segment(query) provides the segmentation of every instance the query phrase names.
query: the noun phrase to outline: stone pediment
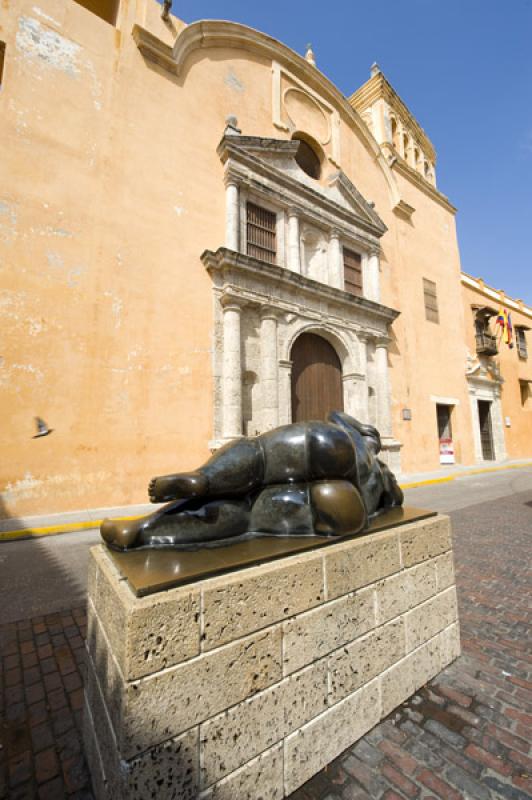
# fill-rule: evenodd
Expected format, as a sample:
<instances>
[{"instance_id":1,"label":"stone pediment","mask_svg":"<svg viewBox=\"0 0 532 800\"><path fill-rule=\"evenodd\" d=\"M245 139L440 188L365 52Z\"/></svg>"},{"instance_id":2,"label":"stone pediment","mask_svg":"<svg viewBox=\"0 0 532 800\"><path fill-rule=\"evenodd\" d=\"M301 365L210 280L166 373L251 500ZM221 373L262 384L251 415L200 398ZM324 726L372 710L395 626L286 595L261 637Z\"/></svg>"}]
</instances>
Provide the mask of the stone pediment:
<instances>
[{"instance_id":1,"label":"stone pediment","mask_svg":"<svg viewBox=\"0 0 532 800\"><path fill-rule=\"evenodd\" d=\"M340 170L331 175L322 182L312 179L300 168L295 159L299 145L298 141L226 134L220 143L218 150L221 160L225 163L230 159L232 163L246 167L249 175L254 174L263 178L267 178L281 189L285 185L293 195L294 189L301 193L301 199L307 198L311 203L326 206L328 211L334 213L335 208L345 217L349 218L379 238L387 231L386 226L374 209L373 204L366 200L347 176Z\"/></svg>"},{"instance_id":2,"label":"stone pediment","mask_svg":"<svg viewBox=\"0 0 532 800\"><path fill-rule=\"evenodd\" d=\"M342 203L353 211L356 215L381 228L383 234L388 229L374 209L374 204L367 201L345 174L340 170L329 178L329 188L339 197L337 201Z\"/></svg>"}]
</instances>

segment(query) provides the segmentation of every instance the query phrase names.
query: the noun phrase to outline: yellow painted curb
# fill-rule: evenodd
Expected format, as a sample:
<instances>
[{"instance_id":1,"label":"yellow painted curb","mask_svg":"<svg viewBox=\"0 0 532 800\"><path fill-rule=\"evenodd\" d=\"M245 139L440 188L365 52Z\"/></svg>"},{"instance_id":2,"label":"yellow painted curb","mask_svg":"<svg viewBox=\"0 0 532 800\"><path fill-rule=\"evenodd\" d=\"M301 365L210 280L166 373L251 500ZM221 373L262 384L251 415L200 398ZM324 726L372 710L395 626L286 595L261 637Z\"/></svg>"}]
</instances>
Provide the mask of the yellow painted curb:
<instances>
[{"instance_id":1,"label":"yellow painted curb","mask_svg":"<svg viewBox=\"0 0 532 800\"><path fill-rule=\"evenodd\" d=\"M54 526L0 532L0 542L21 539L39 538L45 536L94 529L99 529L102 520L98 520L73 523L65 523ZM121 517L121 519L136 519L135 515L128 517Z\"/></svg>"},{"instance_id":2,"label":"yellow painted curb","mask_svg":"<svg viewBox=\"0 0 532 800\"><path fill-rule=\"evenodd\" d=\"M493 467L488 467L468 470L463 472L456 472L445 476L408 483L400 484L400 488L404 489L420 487L426 485L449 482L461 477L465 477L471 475L514 469L518 469L532 466L532 461L516 464L504 465Z\"/></svg>"},{"instance_id":3,"label":"yellow painted curb","mask_svg":"<svg viewBox=\"0 0 532 800\"><path fill-rule=\"evenodd\" d=\"M427 485L443 483L450 482L456 479L460 475L456 474L452 474L454 475L444 476L440 478L436 478L423 480L410 483L400 484L401 489L415 488Z\"/></svg>"},{"instance_id":4,"label":"yellow painted curb","mask_svg":"<svg viewBox=\"0 0 532 800\"><path fill-rule=\"evenodd\" d=\"M53 526L0 532L0 542L22 539L31 539L51 535L74 532L99 528L102 520L98 520L72 523L65 523ZM400 484L401 489L415 488L435 484L450 482L462 477L479 474L528 467L532 467L532 461L522 463L474 469L463 472L457 472L440 477ZM135 519L136 515L122 518L123 519Z\"/></svg>"}]
</instances>

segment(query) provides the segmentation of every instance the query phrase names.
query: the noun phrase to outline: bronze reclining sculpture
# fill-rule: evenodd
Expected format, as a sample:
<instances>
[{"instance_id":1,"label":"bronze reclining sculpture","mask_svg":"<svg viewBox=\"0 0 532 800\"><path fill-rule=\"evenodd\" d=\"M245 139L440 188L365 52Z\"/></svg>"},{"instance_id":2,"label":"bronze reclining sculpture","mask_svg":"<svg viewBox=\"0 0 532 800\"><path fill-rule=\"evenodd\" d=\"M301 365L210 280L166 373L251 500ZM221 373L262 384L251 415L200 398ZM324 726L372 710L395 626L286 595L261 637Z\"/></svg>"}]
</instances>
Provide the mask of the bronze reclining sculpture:
<instances>
[{"instance_id":1,"label":"bronze reclining sculpture","mask_svg":"<svg viewBox=\"0 0 532 800\"><path fill-rule=\"evenodd\" d=\"M344 412L331 412L327 422L303 422L282 426L255 437L235 440L222 447L198 470L153 478L148 487L151 502L167 504L148 516L133 520L103 520L101 527L101 536L112 548L169 547L186 548L219 544L236 537L261 534L275 535L338 536L360 533L366 529L372 517L403 502L403 495L390 469L376 457L381 448L380 435L374 427L362 424Z\"/></svg>"}]
</instances>

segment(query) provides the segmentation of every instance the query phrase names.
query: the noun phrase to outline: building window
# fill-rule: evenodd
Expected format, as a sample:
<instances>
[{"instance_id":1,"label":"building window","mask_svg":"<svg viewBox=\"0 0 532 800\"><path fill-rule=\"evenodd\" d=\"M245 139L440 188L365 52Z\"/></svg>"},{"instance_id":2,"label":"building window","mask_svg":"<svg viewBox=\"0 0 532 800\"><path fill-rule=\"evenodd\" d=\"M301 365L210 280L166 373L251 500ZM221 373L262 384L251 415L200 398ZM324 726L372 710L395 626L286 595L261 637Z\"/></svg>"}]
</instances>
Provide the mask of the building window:
<instances>
[{"instance_id":1,"label":"building window","mask_svg":"<svg viewBox=\"0 0 532 800\"><path fill-rule=\"evenodd\" d=\"M5 54L6 45L4 41L0 41L0 86L2 85L3 79L4 68Z\"/></svg>"},{"instance_id":2,"label":"building window","mask_svg":"<svg viewBox=\"0 0 532 800\"><path fill-rule=\"evenodd\" d=\"M532 382L525 380L519 380L520 389L521 405L524 410L532 410Z\"/></svg>"},{"instance_id":3,"label":"building window","mask_svg":"<svg viewBox=\"0 0 532 800\"><path fill-rule=\"evenodd\" d=\"M440 457L440 464L454 464L455 460L454 445L452 439L452 429L451 418L453 406L445 404L436 404L436 410L438 434Z\"/></svg>"},{"instance_id":4,"label":"building window","mask_svg":"<svg viewBox=\"0 0 532 800\"><path fill-rule=\"evenodd\" d=\"M75 0L81 5L91 12L98 16L105 21L112 25L116 24L118 10L119 0Z\"/></svg>"},{"instance_id":5,"label":"building window","mask_svg":"<svg viewBox=\"0 0 532 800\"><path fill-rule=\"evenodd\" d=\"M299 141L299 147L295 157L296 162L304 172L312 178L318 180L321 174L321 161L313 146L298 135L294 133L293 140L295 141Z\"/></svg>"},{"instance_id":6,"label":"building window","mask_svg":"<svg viewBox=\"0 0 532 800\"><path fill-rule=\"evenodd\" d=\"M436 283L423 277L423 289L426 320L439 323L439 315L436 288Z\"/></svg>"},{"instance_id":7,"label":"building window","mask_svg":"<svg viewBox=\"0 0 532 800\"><path fill-rule=\"evenodd\" d=\"M525 331L526 330L524 327L516 326L515 333L516 331L516 341L518 356L523 359L527 359L527 345Z\"/></svg>"},{"instance_id":8,"label":"building window","mask_svg":"<svg viewBox=\"0 0 532 800\"><path fill-rule=\"evenodd\" d=\"M253 203L247 201L246 208L246 230L247 254L257 259L274 264L276 261L276 214Z\"/></svg>"},{"instance_id":9,"label":"building window","mask_svg":"<svg viewBox=\"0 0 532 800\"><path fill-rule=\"evenodd\" d=\"M356 296L363 296L361 255L345 248L343 248L344 276L344 290Z\"/></svg>"},{"instance_id":10,"label":"building window","mask_svg":"<svg viewBox=\"0 0 532 800\"><path fill-rule=\"evenodd\" d=\"M485 355L492 356L498 353L497 341L496 337L490 329L490 322L491 318L497 315L497 312L493 307L473 305L472 308L474 314L475 336L476 351L478 355Z\"/></svg>"}]
</instances>

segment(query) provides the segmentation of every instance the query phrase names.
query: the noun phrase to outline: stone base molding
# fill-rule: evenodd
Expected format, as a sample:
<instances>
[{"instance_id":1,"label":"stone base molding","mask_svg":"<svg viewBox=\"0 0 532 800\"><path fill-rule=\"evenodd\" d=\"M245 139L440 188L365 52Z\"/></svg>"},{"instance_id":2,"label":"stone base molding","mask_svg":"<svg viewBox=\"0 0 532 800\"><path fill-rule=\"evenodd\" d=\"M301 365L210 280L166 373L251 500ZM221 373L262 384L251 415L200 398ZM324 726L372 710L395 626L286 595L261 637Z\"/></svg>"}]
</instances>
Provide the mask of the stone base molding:
<instances>
[{"instance_id":1,"label":"stone base molding","mask_svg":"<svg viewBox=\"0 0 532 800\"><path fill-rule=\"evenodd\" d=\"M345 750L459 655L460 647L449 518L437 516L383 532L367 535L273 562L137 599L114 567L103 545L92 548L90 560L84 744L97 799L176 798L183 800L254 800L259 785L263 800L286 797Z\"/></svg>"}]
</instances>

